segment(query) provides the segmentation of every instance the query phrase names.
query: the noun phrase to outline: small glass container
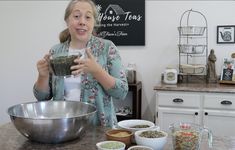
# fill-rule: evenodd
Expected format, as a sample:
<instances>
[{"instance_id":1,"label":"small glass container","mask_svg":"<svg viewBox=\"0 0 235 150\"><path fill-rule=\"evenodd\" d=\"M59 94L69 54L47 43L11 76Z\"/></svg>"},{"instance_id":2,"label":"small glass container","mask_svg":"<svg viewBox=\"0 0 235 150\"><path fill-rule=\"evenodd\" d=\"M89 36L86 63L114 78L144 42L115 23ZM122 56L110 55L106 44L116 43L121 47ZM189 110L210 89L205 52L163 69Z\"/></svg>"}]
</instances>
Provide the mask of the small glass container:
<instances>
[{"instance_id":1,"label":"small glass container","mask_svg":"<svg viewBox=\"0 0 235 150\"><path fill-rule=\"evenodd\" d=\"M164 73L164 81L163 79L164 83L169 84L177 84L177 70L173 68L166 68L165 72Z\"/></svg>"},{"instance_id":2,"label":"small glass container","mask_svg":"<svg viewBox=\"0 0 235 150\"><path fill-rule=\"evenodd\" d=\"M171 132L173 147L174 149L181 150L193 149L194 150L200 150L201 142L202 140L200 139L204 138L207 139L203 136L207 133L208 137L207 136L209 150L210 148L211 150L213 141L212 132L210 129L204 127L197 124L185 122L177 122L179 123L174 123L170 124L169 128Z\"/></svg>"},{"instance_id":3,"label":"small glass container","mask_svg":"<svg viewBox=\"0 0 235 150\"><path fill-rule=\"evenodd\" d=\"M127 70L127 79L128 83L136 83L136 64L134 63L128 63Z\"/></svg>"}]
</instances>

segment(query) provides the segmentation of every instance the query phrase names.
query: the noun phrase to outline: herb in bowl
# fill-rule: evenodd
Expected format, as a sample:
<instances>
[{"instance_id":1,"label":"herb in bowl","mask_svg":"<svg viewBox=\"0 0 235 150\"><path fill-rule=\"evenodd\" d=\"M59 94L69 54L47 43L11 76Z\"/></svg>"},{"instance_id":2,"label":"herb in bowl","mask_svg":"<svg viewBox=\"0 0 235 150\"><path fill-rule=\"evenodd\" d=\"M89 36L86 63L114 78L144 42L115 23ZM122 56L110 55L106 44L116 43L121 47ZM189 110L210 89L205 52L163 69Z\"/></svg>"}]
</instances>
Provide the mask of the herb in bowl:
<instances>
[{"instance_id":1,"label":"herb in bowl","mask_svg":"<svg viewBox=\"0 0 235 150\"><path fill-rule=\"evenodd\" d=\"M139 136L147 138L158 138L163 137L166 135L164 133L157 131L145 131L143 132L139 135Z\"/></svg>"}]
</instances>

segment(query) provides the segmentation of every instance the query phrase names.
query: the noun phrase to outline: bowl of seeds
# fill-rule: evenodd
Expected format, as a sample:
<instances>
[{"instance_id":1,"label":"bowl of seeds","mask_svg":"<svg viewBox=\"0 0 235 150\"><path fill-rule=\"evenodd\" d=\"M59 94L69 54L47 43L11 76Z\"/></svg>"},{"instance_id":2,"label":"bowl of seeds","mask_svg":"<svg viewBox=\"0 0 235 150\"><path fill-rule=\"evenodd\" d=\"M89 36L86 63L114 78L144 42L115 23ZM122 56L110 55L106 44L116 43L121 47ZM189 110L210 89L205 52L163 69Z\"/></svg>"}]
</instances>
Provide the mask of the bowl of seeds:
<instances>
[{"instance_id":1,"label":"bowl of seeds","mask_svg":"<svg viewBox=\"0 0 235 150\"><path fill-rule=\"evenodd\" d=\"M161 150L163 149L165 144L166 144L168 135L166 132L159 130L161 131L155 130L139 130L141 131L136 131L135 134L135 138L137 145L142 145L150 147L154 149L155 150Z\"/></svg>"},{"instance_id":2,"label":"bowl of seeds","mask_svg":"<svg viewBox=\"0 0 235 150\"><path fill-rule=\"evenodd\" d=\"M141 145L134 145L136 146L132 146L127 149L128 150L155 150L150 147Z\"/></svg>"},{"instance_id":3,"label":"bowl of seeds","mask_svg":"<svg viewBox=\"0 0 235 150\"><path fill-rule=\"evenodd\" d=\"M99 150L125 150L126 145L122 142L118 141L103 141L98 143L97 142L96 146L98 149Z\"/></svg>"},{"instance_id":4,"label":"bowl of seeds","mask_svg":"<svg viewBox=\"0 0 235 150\"><path fill-rule=\"evenodd\" d=\"M129 146L131 145L132 135L133 137L133 132L130 131L125 129L111 129L105 132L106 135L106 139L109 140L119 141L124 143L127 145L125 146Z\"/></svg>"},{"instance_id":5,"label":"bowl of seeds","mask_svg":"<svg viewBox=\"0 0 235 150\"><path fill-rule=\"evenodd\" d=\"M144 130L156 128L159 129L159 127L158 126L154 126L156 125L152 122L147 120L137 119L128 119L130 120L125 120L118 122L118 127L123 129L127 129L127 130L135 132L135 131Z\"/></svg>"}]
</instances>

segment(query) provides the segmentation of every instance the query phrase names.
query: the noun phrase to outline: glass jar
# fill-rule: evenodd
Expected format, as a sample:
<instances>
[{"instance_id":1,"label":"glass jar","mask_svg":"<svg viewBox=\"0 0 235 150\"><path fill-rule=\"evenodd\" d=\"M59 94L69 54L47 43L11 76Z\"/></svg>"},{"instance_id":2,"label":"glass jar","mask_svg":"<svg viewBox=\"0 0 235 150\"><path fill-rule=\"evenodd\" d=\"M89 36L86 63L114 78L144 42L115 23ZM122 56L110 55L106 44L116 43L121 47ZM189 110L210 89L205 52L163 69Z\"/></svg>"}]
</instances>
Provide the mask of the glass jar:
<instances>
[{"instance_id":1,"label":"glass jar","mask_svg":"<svg viewBox=\"0 0 235 150\"><path fill-rule=\"evenodd\" d=\"M134 63L128 63L127 70L127 79L128 83L136 83L136 64Z\"/></svg>"},{"instance_id":2,"label":"glass jar","mask_svg":"<svg viewBox=\"0 0 235 150\"><path fill-rule=\"evenodd\" d=\"M166 68L165 72L164 73L164 83L169 84L176 84L177 82L177 70L173 68Z\"/></svg>"}]
</instances>

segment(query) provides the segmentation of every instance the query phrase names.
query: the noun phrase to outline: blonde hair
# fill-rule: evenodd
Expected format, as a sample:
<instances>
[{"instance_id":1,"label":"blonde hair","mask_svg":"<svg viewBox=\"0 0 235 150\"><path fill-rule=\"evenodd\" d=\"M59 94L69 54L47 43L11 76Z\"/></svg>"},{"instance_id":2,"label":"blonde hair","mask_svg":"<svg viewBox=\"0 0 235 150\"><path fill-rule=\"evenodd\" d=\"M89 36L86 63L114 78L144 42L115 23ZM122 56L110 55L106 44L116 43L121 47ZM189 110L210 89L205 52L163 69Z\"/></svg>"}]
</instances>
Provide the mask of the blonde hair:
<instances>
[{"instance_id":1,"label":"blonde hair","mask_svg":"<svg viewBox=\"0 0 235 150\"><path fill-rule=\"evenodd\" d=\"M95 20L95 25L96 27L99 23L98 18L98 14L95 3L91 0L71 0L68 5L65 11L64 20L64 21L68 21L67 20L72 12L73 9L77 2L86 2L90 4L92 8L93 12L93 16ZM66 41L71 39L71 36L69 32L68 28L67 28L61 32L59 36L60 43L62 43Z\"/></svg>"}]
</instances>

